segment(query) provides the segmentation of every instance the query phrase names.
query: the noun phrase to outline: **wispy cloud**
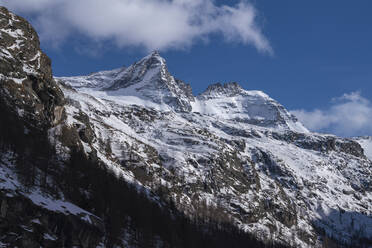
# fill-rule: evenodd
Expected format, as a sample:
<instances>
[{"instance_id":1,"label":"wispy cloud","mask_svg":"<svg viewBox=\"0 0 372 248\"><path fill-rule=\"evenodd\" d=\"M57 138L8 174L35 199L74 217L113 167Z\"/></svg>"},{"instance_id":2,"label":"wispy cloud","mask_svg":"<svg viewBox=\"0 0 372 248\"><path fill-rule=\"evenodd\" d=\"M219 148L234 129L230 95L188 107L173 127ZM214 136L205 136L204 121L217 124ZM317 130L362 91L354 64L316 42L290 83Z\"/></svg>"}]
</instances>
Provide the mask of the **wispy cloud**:
<instances>
[{"instance_id":1,"label":"wispy cloud","mask_svg":"<svg viewBox=\"0 0 372 248\"><path fill-rule=\"evenodd\" d=\"M290 111L309 129L315 131L333 133L342 136L372 135L372 102L362 96L360 92L353 92L349 94L345 94L340 97L332 99L330 108L324 110L316 109L312 111L307 111L302 109Z\"/></svg>"},{"instance_id":2,"label":"wispy cloud","mask_svg":"<svg viewBox=\"0 0 372 248\"><path fill-rule=\"evenodd\" d=\"M68 0L34 0L30 1L18 0L1 0L3 5L20 14L25 14L31 17L40 34L42 39L56 44L64 41L73 34L79 33L97 41L114 41L119 47L142 46L149 50L180 49L188 48L198 41L207 40L214 34L221 34L226 40L254 46L260 51L266 53L272 53L272 49L257 22L257 11L252 4L244 0L233 6L217 6L214 0L87 0L72 1Z\"/></svg>"}]
</instances>

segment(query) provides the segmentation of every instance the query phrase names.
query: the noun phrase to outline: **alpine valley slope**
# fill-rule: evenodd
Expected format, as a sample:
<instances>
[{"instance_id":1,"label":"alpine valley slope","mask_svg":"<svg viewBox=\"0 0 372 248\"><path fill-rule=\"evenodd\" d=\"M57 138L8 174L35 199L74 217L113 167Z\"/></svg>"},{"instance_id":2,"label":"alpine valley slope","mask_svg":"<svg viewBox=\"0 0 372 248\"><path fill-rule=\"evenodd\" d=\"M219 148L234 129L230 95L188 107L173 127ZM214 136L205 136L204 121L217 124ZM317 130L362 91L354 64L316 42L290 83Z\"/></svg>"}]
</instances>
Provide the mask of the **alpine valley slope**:
<instances>
[{"instance_id":1,"label":"alpine valley slope","mask_svg":"<svg viewBox=\"0 0 372 248\"><path fill-rule=\"evenodd\" d=\"M201 214L200 206L212 205L228 215L233 223L263 240L272 240L302 247L316 247L329 242L326 236L341 244L359 246L372 240L372 223L371 212L372 194L371 175L372 163L366 156L361 146L355 141L334 136L311 133L281 105L261 91L246 91L236 83L210 85L205 92L196 97L192 96L190 86L170 75L165 61L156 51L131 66L107 72L94 73L88 76L56 78L68 100L66 108L68 125L87 129L87 123L73 117L83 113L88 117L92 136L89 142L82 143L87 154L93 152L113 170L126 176L127 180L135 180L155 192L165 192L180 210L191 216ZM108 143L111 149L103 149ZM61 144L57 144L65 153Z\"/></svg>"},{"instance_id":2,"label":"alpine valley slope","mask_svg":"<svg viewBox=\"0 0 372 248\"><path fill-rule=\"evenodd\" d=\"M275 248L280 244L297 247L328 247L337 246L369 247L372 240L372 176L370 154L363 151L371 144L367 138L347 139L310 132L280 104L260 91L246 91L235 83L210 85L205 92L195 97L190 86L172 76L167 69L165 61L156 51L129 67L77 77L53 78L49 59L40 49L37 34L27 21L0 6L0 246L9 247L253 247L264 245L243 235L249 233Z\"/></svg>"}]
</instances>

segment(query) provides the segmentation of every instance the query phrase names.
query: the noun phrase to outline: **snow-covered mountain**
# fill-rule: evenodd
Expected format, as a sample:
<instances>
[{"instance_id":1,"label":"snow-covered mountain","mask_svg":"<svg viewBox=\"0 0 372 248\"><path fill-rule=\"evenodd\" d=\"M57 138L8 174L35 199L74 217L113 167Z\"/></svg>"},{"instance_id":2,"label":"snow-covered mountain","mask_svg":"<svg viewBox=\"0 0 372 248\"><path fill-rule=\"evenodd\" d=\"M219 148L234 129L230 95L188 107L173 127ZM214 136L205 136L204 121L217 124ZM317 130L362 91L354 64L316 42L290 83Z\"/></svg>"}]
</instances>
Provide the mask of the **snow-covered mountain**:
<instances>
[{"instance_id":1,"label":"snow-covered mountain","mask_svg":"<svg viewBox=\"0 0 372 248\"><path fill-rule=\"evenodd\" d=\"M371 138L348 139L310 132L279 103L260 91L249 91L234 83L210 85L201 95L193 96L191 87L169 73L164 59L156 51L126 68L94 73L87 76L52 78L50 62L40 49L36 33L25 20L12 14L4 8L0 8L1 53L0 74L0 246L37 247L195 247L245 247L247 243L232 244L248 233L270 246L317 247L349 246L354 247L370 247L372 240L372 183ZM193 242L185 243L184 236L191 238Z\"/></svg>"},{"instance_id":2,"label":"snow-covered mountain","mask_svg":"<svg viewBox=\"0 0 372 248\"><path fill-rule=\"evenodd\" d=\"M261 91L247 91L236 83L210 85L200 96L193 97L189 88L186 93L178 88L178 82L167 72L165 60L157 53L153 53L122 72L121 79L118 75L95 88L76 86L76 79L62 78L57 79L61 84L75 87L75 89L62 86L63 91L70 103L66 108L68 116L77 116L81 111L90 117L90 128L94 130L96 140L83 146L88 155L92 150L113 169L125 174L128 180L139 180L141 184L153 189L165 188L178 207L190 215L198 211L197 207L202 201L221 209L232 217L237 225L265 240L269 239L302 247L320 246L326 236L351 244L357 236L372 239L371 199L371 162L357 142L330 135L322 135L309 132L302 124L281 105ZM100 140L111 143L112 152L108 155L101 151ZM83 126L87 124L70 117L67 124L71 126ZM170 94L180 101L159 101ZM174 102L183 102L187 108L174 107Z\"/></svg>"}]
</instances>

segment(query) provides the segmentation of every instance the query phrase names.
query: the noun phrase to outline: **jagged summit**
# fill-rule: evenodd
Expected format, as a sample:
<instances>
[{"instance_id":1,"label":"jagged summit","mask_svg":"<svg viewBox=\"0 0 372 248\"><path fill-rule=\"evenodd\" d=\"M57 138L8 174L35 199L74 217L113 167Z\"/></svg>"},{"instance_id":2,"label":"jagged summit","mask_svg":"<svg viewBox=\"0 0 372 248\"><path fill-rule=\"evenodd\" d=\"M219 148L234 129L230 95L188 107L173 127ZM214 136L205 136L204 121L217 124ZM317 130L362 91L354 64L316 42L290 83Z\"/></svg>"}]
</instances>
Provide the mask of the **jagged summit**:
<instances>
[{"instance_id":1,"label":"jagged summit","mask_svg":"<svg viewBox=\"0 0 372 248\"><path fill-rule=\"evenodd\" d=\"M154 52L127 68L124 72L120 74L112 81L111 85L103 90L108 91L117 91L113 93L108 92L108 94L132 96L135 96L148 101L161 105L166 105L176 111L187 112L191 111L191 106L190 102L194 101L194 98L192 94L191 87L180 80L176 80L169 72L164 58L162 58L158 52L154 50Z\"/></svg>"},{"instance_id":2,"label":"jagged summit","mask_svg":"<svg viewBox=\"0 0 372 248\"><path fill-rule=\"evenodd\" d=\"M172 110L182 112L187 112L191 111L191 103L194 99L190 85L187 84L180 80L176 79L169 73L165 59L161 57L158 51L155 51L127 68L122 68L111 71L100 72L87 76L69 78L69 77L58 78L74 88L84 88L87 90L99 90L98 94L110 99L114 98L126 102L132 102L132 104L144 105L153 107L164 110Z\"/></svg>"},{"instance_id":3,"label":"jagged summit","mask_svg":"<svg viewBox=\"0 0 372 248\"><path fill-rule=\"evenodd\" d=\"M160 73L161 68L166 69L166 63L165 59L161 57L158 51L153 51L153 52L140 60L129 67L123 67L112 70L95 72L88 75L68 77L58 77L58 79L64 81L69 85L75 88L91 88L103 90L116 90L127 87L139 81L143 80L143 78L151 69Z\"/></svg>"},{"instance_id":4,"label":"jagged summit","mask_svg":"<svg viewBox=\"0 0 372 248\"><path fill-rule=\"evenodd\" d=\"M126 69L123 73L119 75L112 81L110 86L104 90L117 90L122 88L126 88L132 85L140 83L149 83L161 80L166 81L168 76L170 76L167 68L165 59L161 57L157 51L155 51L150 54L139 61L135 63Z\"/></svg>"}]
</instances>

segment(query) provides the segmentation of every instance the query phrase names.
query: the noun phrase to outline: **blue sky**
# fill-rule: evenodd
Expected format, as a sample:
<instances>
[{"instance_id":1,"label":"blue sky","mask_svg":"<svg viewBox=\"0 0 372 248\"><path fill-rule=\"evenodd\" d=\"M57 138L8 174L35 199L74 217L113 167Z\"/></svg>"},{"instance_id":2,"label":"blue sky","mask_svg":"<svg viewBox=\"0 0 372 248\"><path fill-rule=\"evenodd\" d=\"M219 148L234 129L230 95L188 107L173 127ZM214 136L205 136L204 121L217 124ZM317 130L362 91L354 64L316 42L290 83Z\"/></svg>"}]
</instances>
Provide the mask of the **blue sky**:
<instances>
[{"instance_id":1,"label":"blue sky","mask_svg":"<svg viewBox=\"0 0 372 248\"><path fill-rule=\"evenodd\" d=\"M57 10L63 13L67 0L34 0L31 6L27 6L26 0L0 0L2 4L29 19L41 34L43 50L52 58L54 74L58 76L80 75L105 69L111 69L130 64L147 54L151 49L159 47L162 56L166 58L169 69L173 75L191 84L195 94L201 93L210 83L220 82L237 81L245 88L262 90L281 103L289 110L293 110L306 125L313 130L346 136L361 135L372 135L372 109L370 99L372 100L372 28L372 1L364 0L353 1L339 0L328 0L300 1L294 0L274 1L270 0L236 1L189 0L191 2L203 2L203 8L198 7L201 16L208 16L208 19L197 19L188 13L185 17L204 24L191 27L180 21L173 25L172 14L177 21L184 13L173 5L159 6L159 0L152 0L153 4L148 8L140 7L151 12L169 7L169 19L148 24L145 18L148 13L136 13L139 20L147 29L134 23L133 19L125 19L117 27L109 17L91 21L91 13L71 15L69 20L53 12L49 16L44 14L46 9L51 9L51 3L60 5ZM94 5L96 1L80 0L81 6L74 6L74 10L84 7L84 3ZM116 5L118 1L128 2L132 0L109 0ZM126 21L135 26L134 30L126 26ZM124 34L117 31L121 26L125 30ZM110 34L106 32L107 27L113 27ZM197 10L188 5L190 12ZM158 38L154 30L162 34ZM185 0L174 0L170 2L181 2ZM253 21L242 17L252 17ZM344 125L339 125L343 121L348 122ZM53 17L55 22L47 21Z\"/></svg>"}]
</instances>

